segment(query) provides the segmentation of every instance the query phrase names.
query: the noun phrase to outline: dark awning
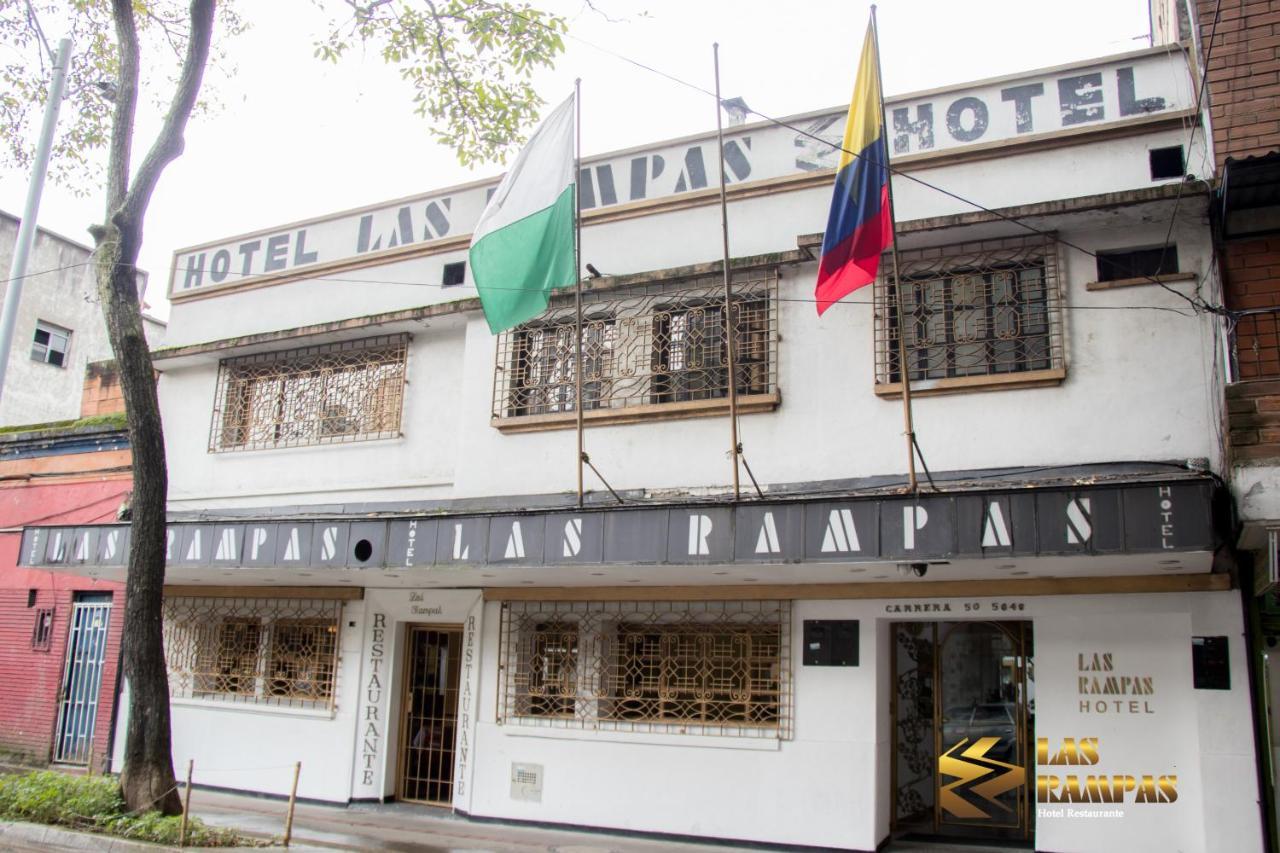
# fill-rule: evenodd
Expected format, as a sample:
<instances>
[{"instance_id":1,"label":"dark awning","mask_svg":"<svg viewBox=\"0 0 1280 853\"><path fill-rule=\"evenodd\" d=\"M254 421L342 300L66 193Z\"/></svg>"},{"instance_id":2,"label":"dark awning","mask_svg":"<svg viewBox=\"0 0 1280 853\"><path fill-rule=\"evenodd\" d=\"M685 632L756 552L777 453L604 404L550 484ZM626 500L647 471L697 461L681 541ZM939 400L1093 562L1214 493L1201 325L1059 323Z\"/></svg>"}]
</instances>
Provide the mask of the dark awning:
<instances>
[{"instance_id":1,"label":"dark awning","mask_svg":"<svg viewBox=\"0 0 1280 853\"><path fill-rule=\"evenodd\" d=\"M1241 159L1228 159L1225 164L1216 207L1220 224L1220 233L1224 239L1232 239L1263 236L1280 232L1280 151Z\"/></svg>"},{"instance_id":2,"label":"dark awning","mask_svg":"<svg viewBox=\"0 0 1280 853\"><path fill-rule=\"evenodd\" d=\"M1063 488L1038 488L957 493L765 501L726 505L697 504L432 515L375 519L351 517L303 520L260 519L170 523L167 563L175 567L340 569L345 568L464 568L474 566L667 565L901 562L1021 556L1149 554L1214 551L1222 542L1223 521L1214 517L1217 484L1208 478ZM126 525L31 527L24 529L19 565L45 567L122 566L127 558L129 529Z\"/></svg>"}]
</instances>

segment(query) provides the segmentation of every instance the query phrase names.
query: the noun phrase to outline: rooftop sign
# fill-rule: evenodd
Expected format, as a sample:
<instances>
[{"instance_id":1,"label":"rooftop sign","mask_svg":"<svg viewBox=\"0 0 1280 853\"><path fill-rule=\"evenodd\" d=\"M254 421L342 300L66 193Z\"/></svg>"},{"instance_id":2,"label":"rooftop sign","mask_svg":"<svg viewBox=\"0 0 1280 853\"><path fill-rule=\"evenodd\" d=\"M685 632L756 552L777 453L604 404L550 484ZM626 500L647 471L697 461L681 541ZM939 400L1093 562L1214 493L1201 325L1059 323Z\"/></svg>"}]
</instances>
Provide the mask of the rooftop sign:
<instances>
[{"instance_id":1,"label":"rooftop sign","mask_svg":"<svg viewBox=\"0 0 1280 853\"><path fill-rule=\"evenodd\" d=\"M900 97L886 103L885 123L892 157L915 160L993 144L1028 141L1066 132L1086 132L1154 116L1178 114L1194 108L1191 79L1183 50L1160 48L1097 61ZM292 271L470 234L498 180L493 179L177 251L168 291L171 300ZM584 160L580 184L584 211L688 193L714 186L719 180L715 136L710 134ZM732 185L834 168L847 107L787 119L791 128L764 123L735 129L725 137L726 178Z\"/></svg>"},{"instance_id":2,"label":"rooftop sign","mask_svg":"<svg viewBox=\"0 0 1280 853\"><path fill-rule=\"evenodd\" d=\"M1152 485L941 495L709 506L615 508L607 510L382 519L177 523L168 525L167 561L170 566L338 568L463 569L509 565L816 563L907 561L1083 554L1161 553L1212 550L1216 545L1209 482L1182 482ZM19 566L123 566L127 560L129 528L123 525L25 528Z\"/></svg>"}]
</instances>

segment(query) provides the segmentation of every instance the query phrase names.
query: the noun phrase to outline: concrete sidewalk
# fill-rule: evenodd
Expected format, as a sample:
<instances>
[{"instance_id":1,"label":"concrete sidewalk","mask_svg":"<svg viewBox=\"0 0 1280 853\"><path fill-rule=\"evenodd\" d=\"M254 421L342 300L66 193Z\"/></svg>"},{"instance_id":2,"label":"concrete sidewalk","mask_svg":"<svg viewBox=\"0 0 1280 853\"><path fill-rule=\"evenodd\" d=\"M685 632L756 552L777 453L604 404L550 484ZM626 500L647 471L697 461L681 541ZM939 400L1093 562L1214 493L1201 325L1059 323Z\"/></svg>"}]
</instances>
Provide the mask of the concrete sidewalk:
<instances>
[{"instance_id":1,"label":"concrete sidewalk","mask_svg":"<svg viewBox=\"0 0 1280 853\"><path fill-rule=\"evenodd\" d=\"M760 851L761 846L741 846L731 843L702 843L601 832L469 820L443 809L395 803L342 806L299 804L295 812L292 849L388 850L433 853L472 851L521 851L528 853L728 853L751 850ZM284 801L193 788L191 812L210 825L235 828L247 834L280 840L288 807ZM1010 848L980 845L897 841L885 848L892 853L1011 853ZM785 847L765 847L774 851Z\"/></svg>"},{"instance_id":2,"label":"concrete sidewalk","mask_svg":"<svg viewBox=\"0 0 1280 853\"><path fill-rule=\"evenodd\" d=\"M350 850L435 851L524 851L531 853L645 853L653 850L668 853L729 853L754 849L726 844L701 844L633 837L604 833L471 821L442 809L400 803L392 804L354 804L347 807L299 803L295 811L292 849L306 847ZM197 789L192 789L191 812L209 825L234 828L251 835L279 838L283 834L287 804L280 800Z\"/></svg>"}]
</instances>

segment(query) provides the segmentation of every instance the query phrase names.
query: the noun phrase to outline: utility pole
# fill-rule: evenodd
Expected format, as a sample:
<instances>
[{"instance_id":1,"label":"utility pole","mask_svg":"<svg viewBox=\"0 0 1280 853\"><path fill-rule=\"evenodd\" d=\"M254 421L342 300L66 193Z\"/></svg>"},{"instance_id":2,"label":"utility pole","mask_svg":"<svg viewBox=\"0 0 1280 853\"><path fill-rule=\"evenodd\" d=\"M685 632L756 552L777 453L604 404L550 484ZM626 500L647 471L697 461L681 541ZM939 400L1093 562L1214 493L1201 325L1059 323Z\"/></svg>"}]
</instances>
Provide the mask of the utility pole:
<instances>
[{"instance_id":1,"label":"utility pole","mask_svg":"<svg viewBox=\"0 0 1280 853\"><path fill-rule=\"evenodd\" d=\"M35 238L39 205L48 167L60 106L64 95L66 79L71 57L71 40L65 38L60 41L54 60L53 74L25 205L21 220L4 297L3 308L0 312L0 401L2 398L5 378L29 254Z\"/></svg>"}]
</instances>

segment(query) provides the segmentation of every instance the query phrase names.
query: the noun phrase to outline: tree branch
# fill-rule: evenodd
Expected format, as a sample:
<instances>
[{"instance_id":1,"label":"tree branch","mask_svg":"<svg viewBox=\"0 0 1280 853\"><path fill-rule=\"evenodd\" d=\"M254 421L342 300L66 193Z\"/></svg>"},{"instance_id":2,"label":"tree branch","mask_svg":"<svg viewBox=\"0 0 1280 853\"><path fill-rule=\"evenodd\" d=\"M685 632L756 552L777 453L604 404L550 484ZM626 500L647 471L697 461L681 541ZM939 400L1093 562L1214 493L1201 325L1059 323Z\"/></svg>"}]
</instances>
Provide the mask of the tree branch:
<instances>
[{"instance_id":1,"label":"tree branch","mask_svg":"<svg viewBox=\"0 0 1280 853\"><path fill-rule=\"evenodd\" d=\"M214 26L215 0L191 0L191 25L187 48L174 97L162 127L113 217L123 232L139 226L161 174L166 166L181 154L185 145L184 132L198 96L204 70L208 59ZM112 0L117 5L128 5L131 0ZM136 98L136 72L134 78Z\"/></svg>"},{"instance_id":2,"label":"tree branch","mask_svg":"<svg viewBox=\"0 0 1280 853\"><path fill-rule=\"evenodd\" d=\"M478 138L481 134L481 129L478 125L474 116L466 106L467 100L464 95L475 96L472 88L462 81L450 61L448 52L443 43L443 33L445 26L441 18L441 14L432 0L426 0L426 5L434 22L433 37L435 44L435 52L448 75L458 97L459 103L463 105L463 116Z\"/></svg>"},{"instance_id":3,"label":"tree branch","mask_svg":"<svg viewBox=\"0 0 1280 853\"><path fill-rule=\"evenodd\" d=\"M139 45L132 0L112 0L112 9L115 22L120 63L113 114L111 140L108 148L106 215L109 219L123 203L130 184L130 143L132 139L138 92L139 66Z\"/></svg>"}]
</instances>

